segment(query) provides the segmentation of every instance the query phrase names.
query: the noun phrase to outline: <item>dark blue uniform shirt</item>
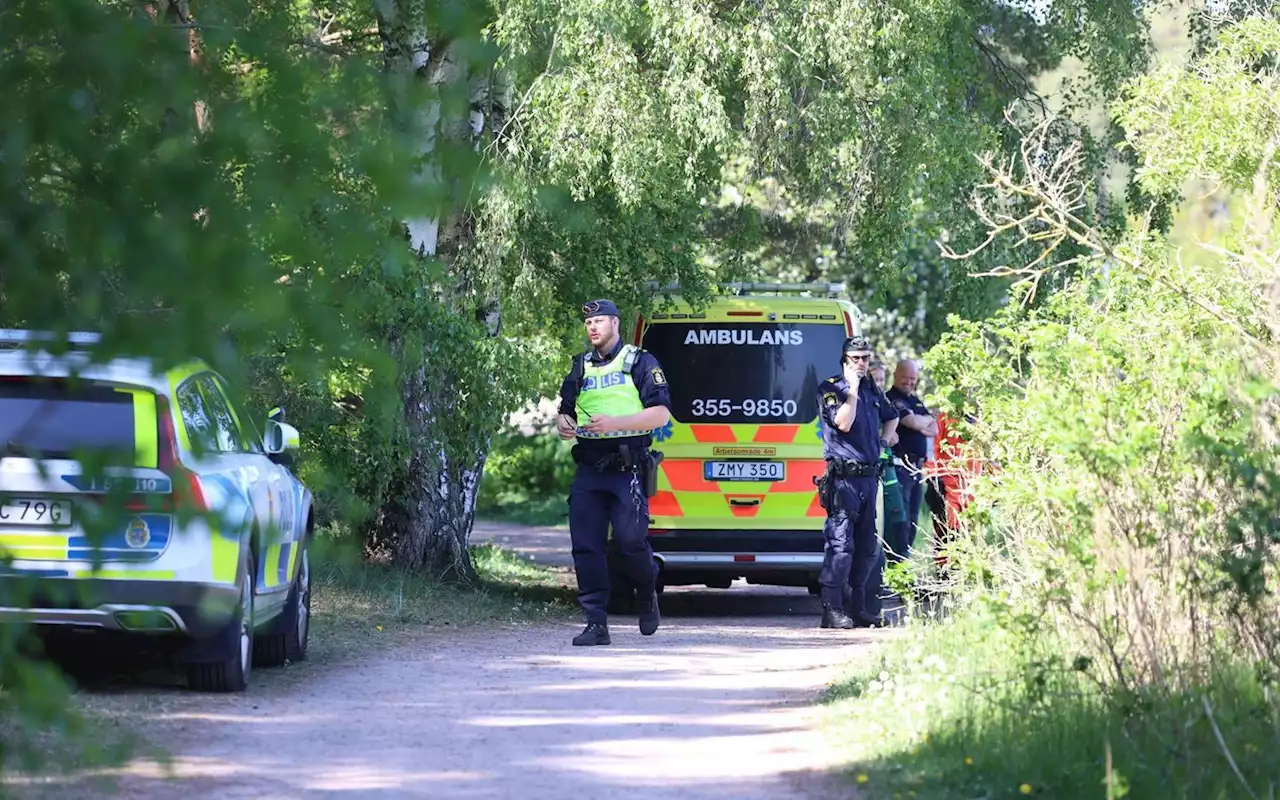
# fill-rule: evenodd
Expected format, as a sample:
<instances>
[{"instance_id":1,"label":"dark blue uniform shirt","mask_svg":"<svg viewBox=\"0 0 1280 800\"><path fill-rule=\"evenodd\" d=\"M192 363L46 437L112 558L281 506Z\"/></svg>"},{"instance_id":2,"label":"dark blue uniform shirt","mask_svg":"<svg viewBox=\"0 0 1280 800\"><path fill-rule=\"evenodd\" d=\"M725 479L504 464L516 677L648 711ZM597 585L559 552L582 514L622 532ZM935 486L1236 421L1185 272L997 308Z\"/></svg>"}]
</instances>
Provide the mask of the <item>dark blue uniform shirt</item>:
<instances>
[{"instance_id":1,"label":"dark blue uniform shirt","mask_svg":"<svg viewBox=\"0 0 1280 800\"><path fill-rule=\"evenodd\" d=\"M637 355L630 374L645 408L664 406L670 409L671 401L668 383L658 360L649 352L641 350ZM599 440L579 438L578 445L584 453L604 455L617 452L623 444L633 447L646 447L651 444L652 435L631 437L621 437ZM572 381L572 370L562 383L560 393L561 399L559 413L576 419L577 385ZM602 357L593 348L590 358L591 365L602 366L617 356L623 345L621 339L607 355ZM588 420L577 420L579 425L585 424Z\"/></svg>"},{"instance_id":2,"label":"dark blue uniform shirt","mask_svg":"<svg viewBox=\"0 0 1280 800\"><path fill-rule=\"evenodd\" d=\"M923 434L900 424L898 428L899 440L893 448L894 455L900 458L907 458L918 463L927 457L927 439ZM904 393L896 388L890 388L885 395L897 411L900 419L914 414L930 416L929 408L915 395Z\"/></svg>"},{"instance_id":3,"label":"dark blue uniform shirt","mask_svg":"<svg viewBox=\"0 0 1280 800\"><path fill-rule=\"evenodd\" d=\"M841 375L828 378L818 386L819 409L823 423L822 428L824 457L871 463L878 461L881 452L880 431L883 423L898 417L897 413L868 376L859 383L858 403L852 426L846 434L835 426L835 415L848 396L848 381Z\"/></svg>"}]
</instances>

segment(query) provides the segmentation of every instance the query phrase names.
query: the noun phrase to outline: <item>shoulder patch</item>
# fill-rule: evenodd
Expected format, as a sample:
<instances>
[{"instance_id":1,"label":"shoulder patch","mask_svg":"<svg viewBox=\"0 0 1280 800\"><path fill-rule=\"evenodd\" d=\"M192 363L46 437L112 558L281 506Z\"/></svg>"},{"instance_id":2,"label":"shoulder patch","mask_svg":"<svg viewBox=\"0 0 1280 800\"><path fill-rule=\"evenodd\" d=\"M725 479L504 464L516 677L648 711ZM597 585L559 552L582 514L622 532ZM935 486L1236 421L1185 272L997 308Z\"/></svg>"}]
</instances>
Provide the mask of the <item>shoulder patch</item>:
<instances>
[{"instance_id":1,"label":"shoulder patch","mask_svg":"<svg viewBox=\"0 0 1280 800\"><path fill-rule=\"evenodd\" d=\"M839 405L838 396L833 392L824 392L822 396L823 403L827 406L834 406Z\"/></svg>"},{"instance_id":2,"label":"shoulder patch","mask_svg":"<svg viewBox=\"0 0 1280 800\"><path fill-rule=\"evenodd\" d=\"M659 367L653 367L650 371L651 378L656 385L666 385L667 382L663 370Z\"/></svg>"}]
</instances>

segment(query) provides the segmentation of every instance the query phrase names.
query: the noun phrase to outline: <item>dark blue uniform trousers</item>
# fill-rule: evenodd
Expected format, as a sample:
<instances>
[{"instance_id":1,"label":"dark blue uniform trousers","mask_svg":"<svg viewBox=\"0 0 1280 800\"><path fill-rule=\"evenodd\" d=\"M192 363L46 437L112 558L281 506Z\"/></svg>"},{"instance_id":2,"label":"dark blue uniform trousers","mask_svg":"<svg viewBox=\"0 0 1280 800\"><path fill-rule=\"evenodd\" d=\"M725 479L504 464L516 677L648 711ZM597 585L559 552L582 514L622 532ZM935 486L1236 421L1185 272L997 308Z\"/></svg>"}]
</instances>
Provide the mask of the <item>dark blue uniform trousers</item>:
<instances>
[{"instance_id":1,"label":"dark blue uniform trousers","mask_svg":"<svg viewBox=\"0 0 1280 800\"><path fill-rule=\"evenodd\" d=\"M653 590L657 570L648 538L648 500L644 495L643 476L634 477L630 472L598 472L587 465L579 465L569 496L569 524L575 570L579 587L578 598L588 622L607 622L606 609L611 589L607 556L608 532L611 523L620 554L619 569L641 593ZM640 483L633 487L633 479Z\"/></svg>"},{"instance_id":2,"label":"dark blue uniform trousers","mask_svg":"<svg viewBox=\"0 0 1280 800\"><path fill-rule=\"evenodd\" d=\"M921 509L924 490L922 467L922 459L911 460L915 467L908 465L898 468L897 473L899 479L907 520L899 524L891 546L903 559L911 553L917 533L917 524Z\"/></svg>"},{"instance_id":3,"label":"dark blue uniform trousers","mask_svg":"<svg viewBox=\"0 0 1280 800\"><path fill-rule=\"evenodd\" d=\"M866 610L866 598L879 592L880 574L876 568L879 558L880 545L875 528L875 508L878 485L877 476L851 478L835 478L838 507L834 512L829 510L824 530L826 545L823 565L820 576L822 602L837 610L843 607L846 583L851 590L850 609L854 614Z\"/></svg>"}]
</instances>

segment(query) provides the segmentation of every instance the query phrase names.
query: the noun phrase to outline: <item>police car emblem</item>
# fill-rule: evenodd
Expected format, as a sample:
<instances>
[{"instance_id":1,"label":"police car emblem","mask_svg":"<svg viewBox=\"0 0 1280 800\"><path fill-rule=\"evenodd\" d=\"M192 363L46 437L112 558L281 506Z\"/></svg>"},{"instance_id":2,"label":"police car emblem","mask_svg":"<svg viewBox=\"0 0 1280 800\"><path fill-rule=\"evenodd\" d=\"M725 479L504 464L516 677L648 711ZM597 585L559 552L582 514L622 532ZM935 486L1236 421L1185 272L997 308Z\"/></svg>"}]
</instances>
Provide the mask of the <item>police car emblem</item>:
<instances>
[{"instance_id":1,"label":"police car emblem","mask_svg":"<svg viewBox=\"0 0 1280 800\"><path fill-rule=\"evenodd\" d=\"M129 546L136 549L144 548L149 542L150 538L149 528L144 519L135 516L130 522L126 534L126 541Z\"/></svg>"}]
</instances>

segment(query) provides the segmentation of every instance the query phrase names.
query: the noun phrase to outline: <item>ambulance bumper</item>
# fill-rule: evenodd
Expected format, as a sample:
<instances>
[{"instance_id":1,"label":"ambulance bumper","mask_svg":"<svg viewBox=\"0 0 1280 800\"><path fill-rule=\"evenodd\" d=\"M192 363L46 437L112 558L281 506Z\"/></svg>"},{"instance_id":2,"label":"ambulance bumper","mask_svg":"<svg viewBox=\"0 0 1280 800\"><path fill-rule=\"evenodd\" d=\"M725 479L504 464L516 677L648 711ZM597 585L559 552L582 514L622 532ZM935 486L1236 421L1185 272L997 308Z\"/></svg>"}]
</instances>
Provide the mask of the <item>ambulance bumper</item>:
<instances>
[{"instance_id":1,"label":"ambulance bumper","mask_svg":"<svg viewBox=\"0 0 1280 800\"><path fill-rule=\"evenodd\" d=\"M664 573L731 573L744 576L755 574L773 573L785 575L816 574L821 568L824 556L825 542L821 529L780 530L674 529L650 534L649 539L655 558L661 565Z\"/></svg>"},{"instance_id":2,"label":"ambulance bumper","mask_svg":"<svg viewBox=\"0 0 1280 800\"><path fill-rule=\"evenodd\" d=\"M671 553L655 552L654 557L667 570L692 569L709 571L714 570L748 571L755 569L771 571L781 569L817 570L821 568L824 557L822 553L707 553L689 552Z\"/></svg>"}]
</instances>

